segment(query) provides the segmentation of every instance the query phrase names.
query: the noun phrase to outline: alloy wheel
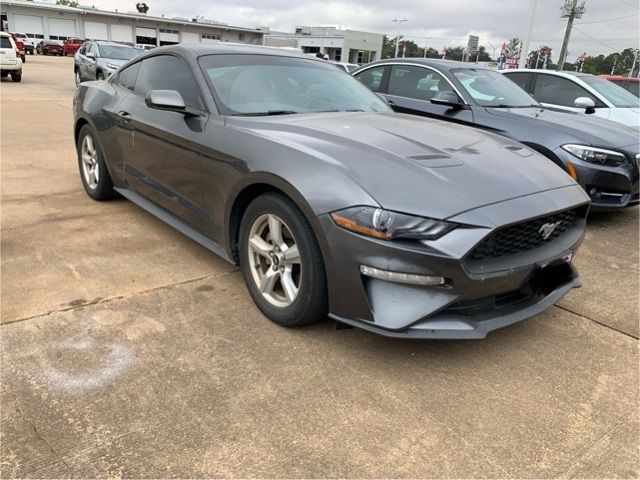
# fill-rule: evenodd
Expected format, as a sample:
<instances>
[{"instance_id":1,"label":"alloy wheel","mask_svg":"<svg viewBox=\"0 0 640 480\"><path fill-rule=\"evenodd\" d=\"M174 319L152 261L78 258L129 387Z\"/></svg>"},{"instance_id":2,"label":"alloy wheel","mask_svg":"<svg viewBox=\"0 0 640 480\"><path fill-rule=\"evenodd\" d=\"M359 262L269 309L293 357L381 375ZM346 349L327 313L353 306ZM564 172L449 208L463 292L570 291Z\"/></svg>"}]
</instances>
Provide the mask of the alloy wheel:
<instances>
[{"instance_id":1,"label":"alloy wheel","mask_svg":"<svg viewBox=\"0 0 640 480\"><path fill-rule=\"evenodd\" d=\"M97 151L95 147L93 139L90 135L85 135L82 142L81 152L82 168L85 181L88 186L91 190L95 190L98 186L100 176Z\"/></svg>"},{"instance_id":2,"label":"alloy wheel","mask_svg":"<svg viewBox=\"0 0 640 480\"><path fill-rule=\"evenodd\" d=\"M252 277L261 294L268 302L277 307L284 308L290 306L296 299L300 290L302 265L297 243L288 226L278 216L271 214L264 214L256 218L250 229L248 239L248 256Z\"/></svg>"}]
</instances>

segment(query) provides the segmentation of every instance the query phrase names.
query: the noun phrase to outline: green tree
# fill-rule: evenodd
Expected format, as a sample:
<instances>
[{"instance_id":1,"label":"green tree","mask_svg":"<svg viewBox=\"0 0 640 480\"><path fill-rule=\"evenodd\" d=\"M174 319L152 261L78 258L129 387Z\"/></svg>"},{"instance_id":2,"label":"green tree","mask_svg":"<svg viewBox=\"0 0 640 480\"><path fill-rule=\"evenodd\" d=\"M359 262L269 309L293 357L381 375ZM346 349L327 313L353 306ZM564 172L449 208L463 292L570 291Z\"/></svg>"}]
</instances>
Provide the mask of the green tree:
<instances>
[{"instance_id":1,"label":"green tree","mask_svg":"<svg viewBox=\"0 0 640 480\"><path fill-rule=\"evenodd\" d=\"M464 52L464 48L460 46L453 47L451 46L446 48L446 59L449 60L454 60L461 61L463 57Z\"/></svg>"},{"instance_id":2,"label":"green tree","mask_svg":"<svg viewBox=\"0 0 640 480\"><path fill-rule=\"evenodd\" d=\"M515 58L518 57L519 52L521 48L522 43L520 38L518 37L514 37L508 42L507 47L507 57L511 58Z\"/></svg>"},{"instance_id":3,"label":"green tree","mask_svg":"<svg viewBox=\"0 0 640 480\"><path fill-rule=\"evenodd\" d=\"M77 7L78 3L76 0L56 0L56 4L59 5L61 5L73 7Z\"/></svg>"},{"instance_id":4,"label":"green tree","mask_svg":"<svg viewBox=\"0 0 640 480\"><path fill-rule=\"evenodd\" d=\"M636 50L632 48L628 48L620 52L613 53L607 56L603 55L593 56L586 56L583 67L583 72L597 75L602 74L610 74L612 73L618 75L627 75L633 64L633 61Z\"/></svg>"}]
</instances>

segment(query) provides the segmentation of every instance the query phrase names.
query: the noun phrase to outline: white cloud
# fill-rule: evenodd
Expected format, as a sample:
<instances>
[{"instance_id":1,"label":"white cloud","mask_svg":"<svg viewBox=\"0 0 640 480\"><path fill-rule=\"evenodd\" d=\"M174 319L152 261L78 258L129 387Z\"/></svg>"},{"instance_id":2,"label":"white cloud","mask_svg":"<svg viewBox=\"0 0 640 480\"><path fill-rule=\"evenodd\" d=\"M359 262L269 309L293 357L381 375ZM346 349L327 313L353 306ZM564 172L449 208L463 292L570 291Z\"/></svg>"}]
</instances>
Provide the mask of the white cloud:
<instances>
[{"instance_id":1,"label":"white cloud","mask_svg":"<svg viewBox=\"0 0 640 480\"><path fill-rule=\"evenodd\" d=\"M194 17L200 15L230 24L244 26L266 26L279 31L292 31L296 25L331 25L396 35L397 25L391 21L396 17L407 18L407 22L401 25L400 33L423 46L425 37L431 37L429 45L439 50L445 46L466 44L467 34L480 35L480 44L491 50L490 43L496 46L514 36L523 36L526 30L530 0L311 0L294 2L290 0L217 0L213 2L206 0L193 0L182 2L167 0L147 0L151 15ZM637 0L586 0L586 12L583 19L576 21L569 48L569 60L585 51L589 54L607 54L630 47L639 48L639 8ZM538 0L530 49L548 43L558 54L567 21L559 19L559 9L564 0ZM100 9L134 10L135 0L81 0L80 3L90 2Z\"/></svg>"}]
</instances>

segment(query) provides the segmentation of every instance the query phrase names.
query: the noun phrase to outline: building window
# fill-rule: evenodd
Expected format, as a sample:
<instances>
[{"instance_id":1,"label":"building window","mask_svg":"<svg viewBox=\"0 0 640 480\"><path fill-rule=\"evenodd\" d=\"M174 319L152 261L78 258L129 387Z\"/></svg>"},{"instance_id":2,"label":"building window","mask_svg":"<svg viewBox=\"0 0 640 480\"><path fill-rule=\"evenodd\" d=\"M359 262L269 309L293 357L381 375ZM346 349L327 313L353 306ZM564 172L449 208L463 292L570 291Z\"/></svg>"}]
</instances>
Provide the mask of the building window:
<instances>
[{"instance_id":1,"label":"building window","mask_svg":"<svg viewBox=\"0 0 640 480\"><path fill-rule=\"evenodd\" d=\"M245 39L245 34L243 33L239 33L238 36L239 41L244 41Z\"/></svg>"},{"instance_id":2,"label":"building window","mask_svg":"<svg viewBox=\"0 0 640 480\"><path fill-rule=\"evenodd\" d=\"M49 36L50 40L61 40L63 41L68 39L68 37L67 36L63 36L51 35Z\"/></svg>"},{"instance_id":3,"label":"building window","mask_svg":"<svg viewBox=\"0 0 640 480\"><path fill-rule=\"evenodd\" d=\"M179 34L179 30L165 29L160 28L159 31L160 33L175 34Z\"/></svg>"},{"instance_id":4,"label":"building window","mask_svg":"<svg viewBox=\"0 0 640 480\"><path fill-rule=\"evenodd\" d=\"M201 34L202 39L217 40L221 40L221 35Z\"/></svg>"}]
</instances>

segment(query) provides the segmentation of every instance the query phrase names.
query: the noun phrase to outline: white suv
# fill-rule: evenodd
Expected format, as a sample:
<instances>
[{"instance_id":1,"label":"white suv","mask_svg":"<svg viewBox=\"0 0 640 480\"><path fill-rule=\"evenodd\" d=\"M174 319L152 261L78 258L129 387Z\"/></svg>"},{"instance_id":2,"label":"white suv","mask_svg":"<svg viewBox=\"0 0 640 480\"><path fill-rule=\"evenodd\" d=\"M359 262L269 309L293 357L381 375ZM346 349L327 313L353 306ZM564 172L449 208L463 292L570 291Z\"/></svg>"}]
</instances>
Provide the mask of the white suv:
<instances>
[{"instance_id":1,"label":"white suv","mask_svg":"<svg viewBox=\"0 0 640 480\"><path fill-rule=\"evenodd\" d=\"M9 73L14 82L20 82L22 78L22 62L21 55L11 35L5 32L0 32L0 75L5 78Z\"/></svg>"}]
</instances>

